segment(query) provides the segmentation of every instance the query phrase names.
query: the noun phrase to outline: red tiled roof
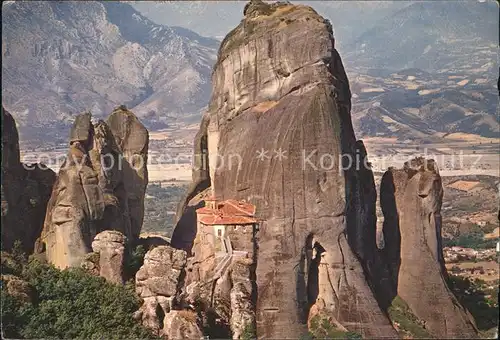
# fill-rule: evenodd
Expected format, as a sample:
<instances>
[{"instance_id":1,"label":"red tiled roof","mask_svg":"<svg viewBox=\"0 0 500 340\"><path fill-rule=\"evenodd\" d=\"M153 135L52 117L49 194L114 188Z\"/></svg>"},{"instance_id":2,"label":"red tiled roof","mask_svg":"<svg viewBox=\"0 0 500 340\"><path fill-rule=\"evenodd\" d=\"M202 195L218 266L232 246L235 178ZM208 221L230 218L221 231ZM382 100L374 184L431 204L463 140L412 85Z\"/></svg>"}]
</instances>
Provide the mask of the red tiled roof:
<instances>
[{"instance_id":1,"label":"red tiled roof","mask_svg":"<svg viewBox=\"0 0 500 340\"><path fill-rule=\"evenodd\" d=\"M236 216L226 216L208 215L198 216L198 220L203 224L208 225L237 225L252 224L257 223L257 219L252 217Z\"/></svg>"},{"instance_id":2,"label":"red tiled roof","mask_svg":"<svg viewBox=\"0 0 500 340\"><path fill-rule=\"evenodd\" d=\"M217 209L213 209L209 207L202 207L197 210L198 220L202 223L208 225L220 224L224 225L233 224L252 224L257 222L257 220L254 216L256 211L256 207L249 203L232 199L220 202L216 202L217 206Z\"/></svg>"},{"instance_id":3,"label":"red tiled roof","mask_svg":"<svg viewBox=\"0 0 500 340\"><path fill-rule=\"evenodd\" d=\"M210 208L205 206L205 207L200 208L196 210L196 213L199 214L212 214L214 210Z\"/></svg>"}]
</instances>

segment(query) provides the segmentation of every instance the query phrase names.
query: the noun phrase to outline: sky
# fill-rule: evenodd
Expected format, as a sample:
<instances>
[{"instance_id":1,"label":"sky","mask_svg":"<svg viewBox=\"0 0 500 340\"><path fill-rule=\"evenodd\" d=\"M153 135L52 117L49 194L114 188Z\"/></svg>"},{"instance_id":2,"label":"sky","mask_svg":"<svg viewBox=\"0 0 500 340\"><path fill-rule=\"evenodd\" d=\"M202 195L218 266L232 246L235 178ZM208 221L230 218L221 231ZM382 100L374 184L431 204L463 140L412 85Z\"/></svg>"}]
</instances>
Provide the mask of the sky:
<instances>
[{"instance_id":1,"label":"sky","mask_svg":"<svg viewBox=\"0 0 500 340\"><path fill-rule=\"evenodd\" d=\"M220 1L127 1L144 15L156 23L171 26L179 26L190 29L201 35L221 39L240 22L243 16L243 9L247 1ZM336 40L342 42L351 40L381 19L410 4L410 1L290 1L295 4L304 4L312 6L320 14L329 19L332 23L335 31L337 31Z\"/></svg>"}]
</instances>

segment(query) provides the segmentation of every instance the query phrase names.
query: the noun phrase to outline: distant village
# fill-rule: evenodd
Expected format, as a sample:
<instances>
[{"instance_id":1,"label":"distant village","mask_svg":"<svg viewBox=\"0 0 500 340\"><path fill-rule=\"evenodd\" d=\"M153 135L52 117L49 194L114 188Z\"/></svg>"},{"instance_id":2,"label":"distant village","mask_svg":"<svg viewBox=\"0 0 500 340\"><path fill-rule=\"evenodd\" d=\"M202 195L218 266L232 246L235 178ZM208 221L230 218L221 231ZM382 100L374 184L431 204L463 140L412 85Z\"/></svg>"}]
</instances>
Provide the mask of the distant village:
<instances>
[{"instance_id":1,"label":"distant village","mask_svg":"<svg viewBox=\"0 0 500 340\"><path fill-rule=\"evenodd\" d=\"M488 289L494 289L498 286L499 276L499 270L500 254L498 241L496 247L497 248L476 250L474 249L455 246L451 247L446 247L442 250L448 273L473 280L477 280L484 281Z\"/></svg>"},{"instance_id":2,"label":"distant village","mask_svg":"<svg viewBox=\"0 0 500 340\"><path fill-rule=\"evenodd\" d=\"M482 261L497 261L499 254L499 243L497 242L496 249L485 249L477 250L469 248L465 248L456 246L443 248L443 252L445 263L450 263Z\"/></svg>"}]
</instances>

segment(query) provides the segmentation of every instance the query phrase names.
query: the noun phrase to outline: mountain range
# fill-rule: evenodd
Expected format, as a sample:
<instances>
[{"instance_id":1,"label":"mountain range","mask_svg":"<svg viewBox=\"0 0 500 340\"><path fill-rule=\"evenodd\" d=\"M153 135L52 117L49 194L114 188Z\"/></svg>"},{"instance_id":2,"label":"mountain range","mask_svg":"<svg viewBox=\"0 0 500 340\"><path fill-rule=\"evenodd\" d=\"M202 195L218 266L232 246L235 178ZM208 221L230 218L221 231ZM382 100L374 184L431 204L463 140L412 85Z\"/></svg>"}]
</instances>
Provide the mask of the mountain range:
<instances>
[{"instance_id":1,"label":"mountain range","mask_svg":"<svg viewBox=\"0 0 500 340\"><path fill-rule=\"evenodd\" d=\"M128 2L135 8L149 18L159 24L183 26L203 35L221 39L240 22L244 7L248 1L244 0L234 1L223 1L158 1L152 2L136 1ZM341 47L345 45L361 34L368 30L384 17L393 13L402 8L409 6L412 2L392 1L349 1L291 1L295 4L301 4L313 7L318 13L331 21L337 45Z\"/></svg>"},{"instance_id":2,"label":"mountain range","mask_svg":"<svg viewBox=\"0 0 500 340\"><path fill-rule=\"evenodd\" d=\"M494 88L488 85L478 84L474 81L464 86L456 83L464 82L462 78L450 81L447 75L439 77L442 87L438 84L428 87L421 85L426 79L421 77L411 81L406 80L417 76L401 76L402 72L398 72L387 78L371 78L373 84L377 84L382 87L361 87L358 83L353 84L353 89L359 89L359 94L354 94L352 115L353 122L358 138L373 137L395 137L401 141L424 142L439 142L448 135L458 137L460 135L450 135L456 133L465 133L494 138L498 138L500 132L499 125L498 98ZM415 74L415 70L411 70L410 74Z\"/></svg>"},{"instance_id":3,"label":"mountain range","mask_svg":"<svg viewBox=\"0 0 500 340\"><path fill-rule=\"evenodd\" d=\"M498 70L497 53L499 34L498 26L499 18L498 3L491 1L419 1L412 3L379 21L372 29L366 31L346 46L345 58L355 65L367 68L381 68L395 70L410 68L420 68L427 71L439 72L460 71L464 69L473 69L477 73L481 72L488 73Z\"/></svg>"},{"instance_id":4,"label":"mountain range","mask_svg":"<svg viewBox=\"0 0 500 340\"><path fill-rule=\"evenodd\" d=\"M184 28L163 26L154 23L126 4L118 2L94 2L48 1L34 2L14 1L2 6L2 100L6 108L10 109L21 126L54 126L55 122L62 124L70 121L75 114L90 109L95 117L100 117L108 113L116 106L124 104L141 117L148 117L148 121L162 123L167 117L171 120L192 115L196 117L209 100L211 68L215 61L218 41L200 36Z\"/></svg>"},{"instance_id":5,"label":"mountain range","mask_svg":"<svg viewBox=\"0 0 500 340\"><path fill-rule=\"evenodd\" d=\"M359 137L373 136L396 137L401 140L437 141L444 136L460 132L498 138L500 134L497 80L498 74L498 4L493 2L465 1L446 2L442 1L426 1L412 3L387 17L347 46L345 55L346 65L362 76L355 76L350 78L354 96L353 120Z\"/></svg>"},{"instance_id":6,"label":"mountain range","mask_svg":"<svg viewBox=\"0 0 500 340\"><path fill-rule=\"evenodd\" d=\"M2 5L2 100L4 105L16 118L22 136L42 138L47 130L65 131L76 113L89 109L98 119L123 103L141 118L150 129L160 128L174 122L198 122L210 98L211 74L221 37L238 24L246 1L184 2L75 2L69 1L37 2L11 1ZM498 137L497 71L498 67L498 5L491 1L454 1L382 2L342 1L338 2L298 1L313 7L332 22L336 46L343 58L353 91L353 120L359 136L394 135L418 138L456 132L466 132L491 137Z\"/></svg>"}]
</instances>

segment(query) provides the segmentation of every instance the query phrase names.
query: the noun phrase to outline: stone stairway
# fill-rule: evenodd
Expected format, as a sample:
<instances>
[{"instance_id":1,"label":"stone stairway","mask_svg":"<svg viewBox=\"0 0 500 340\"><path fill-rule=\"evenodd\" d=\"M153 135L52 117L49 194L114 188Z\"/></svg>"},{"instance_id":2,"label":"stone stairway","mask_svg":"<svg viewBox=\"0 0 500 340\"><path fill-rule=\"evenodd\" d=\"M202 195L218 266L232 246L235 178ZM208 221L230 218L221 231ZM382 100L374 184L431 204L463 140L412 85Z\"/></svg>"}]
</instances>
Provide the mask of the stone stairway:
<instances>
[{"instance_id":1,"label":"stone stairway","mask_svg":"<svg viewBox=\"0 0 500 340\"><path fill-rule=\"evenodd\" d=\"M212 277L212 281L216 280L221 277L224 272L228 267L231 262L232 257L233 255L233 251L231 243L229 237L225 237L223 240L225 250L226 254L222 260L216 267L215 270L214 276Z\"/></svg>"}]
</instances>

